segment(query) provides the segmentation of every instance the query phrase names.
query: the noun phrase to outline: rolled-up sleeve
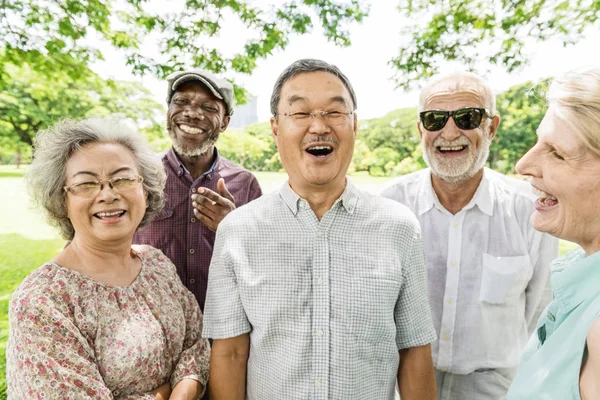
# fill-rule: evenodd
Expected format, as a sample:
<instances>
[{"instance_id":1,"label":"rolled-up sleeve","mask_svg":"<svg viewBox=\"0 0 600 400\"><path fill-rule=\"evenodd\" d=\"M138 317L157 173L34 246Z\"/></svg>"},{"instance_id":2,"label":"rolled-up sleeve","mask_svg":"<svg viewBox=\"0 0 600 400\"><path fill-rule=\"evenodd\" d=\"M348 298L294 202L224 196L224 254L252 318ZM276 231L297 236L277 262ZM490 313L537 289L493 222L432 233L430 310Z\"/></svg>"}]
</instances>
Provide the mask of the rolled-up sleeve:
<instances>
[{"instance_id":1,"label":"rolled-up sleeve","mask_svg":"<svg viewBox=\"0 0 600 400\"><path fill-rule=\"evenodd\" d=\"M219 226L216 236L214 252L209 270L208 285L205 307L203 337L214 339L223 339L235 337L251 331L251 326L245 313L240 294L235 265L236 254L244 251L234 227L230 222L235 218L235 212L227 216Z\"/></svg>"}]
</instances>

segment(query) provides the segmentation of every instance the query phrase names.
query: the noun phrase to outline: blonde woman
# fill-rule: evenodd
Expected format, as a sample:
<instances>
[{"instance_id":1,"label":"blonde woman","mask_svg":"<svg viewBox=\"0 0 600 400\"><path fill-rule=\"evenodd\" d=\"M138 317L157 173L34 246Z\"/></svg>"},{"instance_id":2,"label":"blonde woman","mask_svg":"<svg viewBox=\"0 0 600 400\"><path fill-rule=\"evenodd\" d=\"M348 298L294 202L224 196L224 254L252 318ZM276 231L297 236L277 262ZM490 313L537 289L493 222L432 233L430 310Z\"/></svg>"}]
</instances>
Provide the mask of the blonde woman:
<instances>
[{"instance_id":1,"label":"blonde woman","mask_svg":"<svg viewBox=\"0 0 600 400\"><path fill-rule=\"evenodd\" d=\"M554 81L548 95L550 106L538 129L538 143L517 163L517 172L530 176L534 192L539 195L531 222L536 229L579 244L579 248L554 261L551 267L553 299L539 320L536 332L530 340L522 360L521 366L508 394L509 400L555 399L559 400L600 399L600 288L600 213L598 209L600 202L600 67L593 67L574 72Z\"/></svg>"}]
</instances>

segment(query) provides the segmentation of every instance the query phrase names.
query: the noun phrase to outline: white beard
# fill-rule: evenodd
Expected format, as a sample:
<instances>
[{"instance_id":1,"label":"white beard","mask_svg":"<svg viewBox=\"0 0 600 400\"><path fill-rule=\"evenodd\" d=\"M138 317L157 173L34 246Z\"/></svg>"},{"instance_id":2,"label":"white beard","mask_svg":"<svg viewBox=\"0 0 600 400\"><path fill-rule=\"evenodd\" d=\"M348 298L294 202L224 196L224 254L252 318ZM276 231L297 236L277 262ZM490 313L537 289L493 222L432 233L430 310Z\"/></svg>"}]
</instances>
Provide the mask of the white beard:
<instances>
[{"instance_id":1,"label":"white beard","mask_svg":"<svg viewBox=\"0 0 600 400\"><path fill-rule=\"evenodd\" d=\"M467 181L471 178L484 167L489 155L489 149L491 142L489 135L491 124L482 129L482 140L477 150L472 150L470 141L464 135L451 142L448 142L440 136L429 147L422 143L424 149L423 156L424 160L431 170L434 175L451 185L459 184ZM469 145L468 153L462 155L451 159L446 159L439 157L435 150L439 145Z\"/></svg>"},{"instance_id":2,"label":"white beard","mask_svg":"<svg viewBox=\"0 0 600 400\"><path fill-rule=\"evenodd\" d=\"M186 157L191 157L202 156L208 153L214 146L218 139L218 135L215 137L208 138L198 147L184 147L173 133L171 129L167 129L172 142L173 147L177 154Z\"/></svg>"}]
</instances>

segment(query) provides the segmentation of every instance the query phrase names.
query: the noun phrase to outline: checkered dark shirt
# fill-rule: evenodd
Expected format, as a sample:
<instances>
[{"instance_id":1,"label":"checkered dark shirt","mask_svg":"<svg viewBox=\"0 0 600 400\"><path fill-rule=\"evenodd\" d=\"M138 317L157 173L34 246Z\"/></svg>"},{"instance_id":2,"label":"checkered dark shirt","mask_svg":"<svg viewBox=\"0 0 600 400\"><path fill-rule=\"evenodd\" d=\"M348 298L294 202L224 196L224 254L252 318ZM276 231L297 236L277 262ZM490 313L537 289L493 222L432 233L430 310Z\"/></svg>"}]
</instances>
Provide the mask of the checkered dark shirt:
<instances>
[{"instance_id":1,"label":"checkered dark shirt","mask_svg":"<svg viewBox=\"0 0 600 400\"><path fill-rule=\"evenodd\" d=\"M215 234L196 219L193 213L191 195L201 187L205 187L216 192L217 183L220 178L224 179L227 188L234 198L237 208L261 196L261 188L256 178L247 170L222 157L216 151L216 159L211 170L194 181L172 148L162 158L167 175L165 207L159 216L150 224L138 230L134 237L133 244L148 244L159 249L172 260L183 283L195 296L202 310L204 309L209 267L212 257Z\"/></svg>"}]
</instances>

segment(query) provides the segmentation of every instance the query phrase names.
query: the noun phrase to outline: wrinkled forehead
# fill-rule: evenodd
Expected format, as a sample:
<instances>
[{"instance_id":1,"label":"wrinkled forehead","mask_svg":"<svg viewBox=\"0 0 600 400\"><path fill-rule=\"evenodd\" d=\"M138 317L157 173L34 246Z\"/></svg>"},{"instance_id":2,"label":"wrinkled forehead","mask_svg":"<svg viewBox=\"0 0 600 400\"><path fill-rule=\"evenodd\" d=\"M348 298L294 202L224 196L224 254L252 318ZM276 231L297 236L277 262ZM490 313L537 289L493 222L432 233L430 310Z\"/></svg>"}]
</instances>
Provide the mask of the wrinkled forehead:
<instances>
[{"instance_id":1,"label":"wrinkled forehead","mask_svg":"<svg viewBox=\"0 0 600 400\"><path fill-rule=\"evenodd\" d=\"M280 104L290 106L294 104L315 105L322 105L332 103L339 103L351 107L352 103L350 94L343 82L336 76L327 72L317 71L319 72L302 73L295 76L284 83L281 92L281 99Z\"/></svg>"},{"instance_id":2,"label":"wrinkled forehead","mask_svg":"<svg viewBox=\"0 0 600 400\"><path fill-rule=\"evenodd\" d=\"M483 81L469 75L467 76L454 76L448 77L431 82L421 90L419 103L420 111L435 108L452 110L464 107L481 107L489 109L494 114L495 104L491 88Z\"/></svg>"}]
</instances>

